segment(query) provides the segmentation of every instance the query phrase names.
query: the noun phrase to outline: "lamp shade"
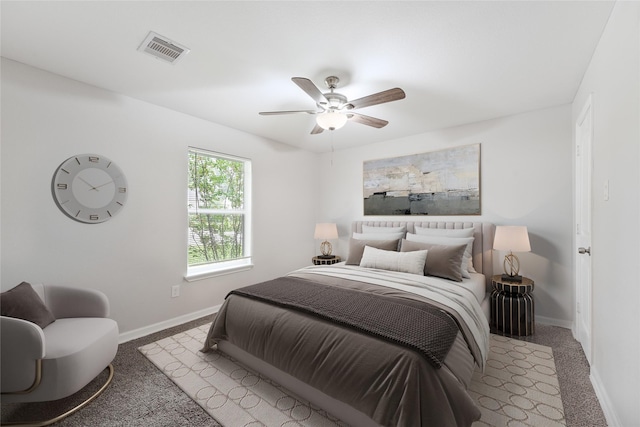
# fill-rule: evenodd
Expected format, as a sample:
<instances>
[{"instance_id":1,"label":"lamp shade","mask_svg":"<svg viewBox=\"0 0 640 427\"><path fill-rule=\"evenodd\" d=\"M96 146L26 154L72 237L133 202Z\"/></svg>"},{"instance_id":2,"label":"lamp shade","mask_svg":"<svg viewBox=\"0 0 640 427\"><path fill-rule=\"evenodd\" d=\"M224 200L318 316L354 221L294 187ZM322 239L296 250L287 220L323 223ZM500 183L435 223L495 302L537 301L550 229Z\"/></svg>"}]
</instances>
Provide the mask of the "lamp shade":
<instances>
[{"instance_id":1,"label":"lamp shade","mask_svg":"<svg viewBox=\"0 0 640 427\"><path fill-rule=\"evenodd\" d=\"M493 250L506 250L514 252L528 252L531 250L527 228L526 226L497 226L494 238Z\"/></svg>"},{"instance_id":2,"label":"lamp shade","mask_svg":"<svg viewBox=\"0 0 640 427\"><path fill-rule=\"evenodd\" d=\"M316 116L317 125L326 130L333 130L342 128L346 123L348 119L346 115L332 110L328 110Z\"/></svg>"},{"instance_id":3,"label":"lamp shade","mask_svg":"<svg viewBox=\"0 0 640 427\"><path fill-rule=\"evenodd\" d=\"M337 227L335 223L318 223L315 228L314 239L320 239L324 240L333 239L338 239L338 234Z\"/></svg>"}]
</instances>

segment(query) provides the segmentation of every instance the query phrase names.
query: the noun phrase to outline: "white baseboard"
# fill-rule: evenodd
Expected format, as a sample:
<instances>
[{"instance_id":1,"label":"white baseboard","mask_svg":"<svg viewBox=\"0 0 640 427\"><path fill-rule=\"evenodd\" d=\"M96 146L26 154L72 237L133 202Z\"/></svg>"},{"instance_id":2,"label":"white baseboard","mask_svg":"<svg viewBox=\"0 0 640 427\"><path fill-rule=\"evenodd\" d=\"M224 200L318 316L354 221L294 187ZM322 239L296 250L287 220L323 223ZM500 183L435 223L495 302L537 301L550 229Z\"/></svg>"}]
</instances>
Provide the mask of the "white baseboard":
<instances>
[{"instance_id":1,"label":"white baseboard","mask_svg":"<svg viewBox=\"0 0 640 427\"><path fill-rule=\"evenodd\" d=\"M609 398L596 367L592 366L590 372L590 379L597 397L599 401L609 427L620 427L622 426L612 406Z\"/></svg>"},{"instance_id":2,"label":"white baseboard","mask_svg":"<svg viewBox=\"0 0 640 427\"><path fill-rule=\"evenodd\" d=\"M199 318L217 313L221 307L221 305L217 305L202 310L184 315L144 327L123 333L119 335L119 344L120 344L158 332L168 328L180 325Z\"/></svg>"},{"instance_id":3,"label":"white baseboard","mask_svg":"<svg viewBox=\"0 0 640 427\"><path fill-rule=\"evenodd\" d=\"M538 323L553 326L557 326L562 327L568 329L572 329L573 327L573 322L568 320L563 320L552 318L545 317L536 315L535 318L536 323Z\"/></svg>"}]
</instances>

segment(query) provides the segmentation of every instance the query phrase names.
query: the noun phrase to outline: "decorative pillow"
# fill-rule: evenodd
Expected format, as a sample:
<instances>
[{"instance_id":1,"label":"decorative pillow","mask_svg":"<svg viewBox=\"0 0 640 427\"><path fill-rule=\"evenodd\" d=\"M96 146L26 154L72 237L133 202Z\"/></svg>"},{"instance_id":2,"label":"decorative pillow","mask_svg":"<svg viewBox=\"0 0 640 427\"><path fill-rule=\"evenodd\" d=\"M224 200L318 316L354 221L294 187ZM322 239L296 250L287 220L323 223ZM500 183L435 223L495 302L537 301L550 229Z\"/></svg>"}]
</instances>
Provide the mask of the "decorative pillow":
<instances>
[{"instance_id":1,"label":"decorative pillow","mask_svg":"<svg viewBox=\"0 0 640 427\"><path fill-rule=\"evenodd\" d=\"M40 328L44 328L55 321L55 318L29 283L23 282L12 289L0 294L0 311L2 316L17 318L25 320L37 324Z\"/></svg>"},{"instance_id":2,"label":"decorative pillow","mask_svg":"<svg viewBox=\"0 0 640 427\"><path fill-rule=\"evenodd\" d=\"M377 249L370 246L366 246L360 264L361 267L382 269L392 271L403 272L420 275L424 275L425 264L427 257L427 250L421 250L403 253Z\"/></svg>"},{"instance_id":3,"label":"decorative pillow","mask_svg":"<svg viewBox=\"0 0 640 427\"><path fill-rule=\"evenodd\" d=\"M472 259L471 252L474 239L472 236L467 238L459 237L434 236L411 234L413 233L407 233L406 239L410 241L435 244L444 245L454 245L467 244L461 265L461 269L462 277L466 278L470 278L468 268L471 257Z\"/></svg>"},{"instance_id":4,"label":"decorative pillow","mask_svg":"<svg viewBox=\"0 0 640 427\"><path fill-rule=\"evenodd\" d=\"M384 250L397 251L399 239L393 240L364 240L350 239L348 256L345 265L359 265L364 251L365 246L370 246L375 248Z\"/></svg>"},{"instance_id":5,"label":"decorative pillow","mask_svg":"<svg viewBox=\"0 0 640 427\"><path fill-rule=\"evenodd\" d=\"M362 232L365 233L406 233L406 226L388 227L380 227L374 226L362 225Z\"/></svg>"},{"instance_id":6,"label":"decorative pillow","mask_svg":"<svg viewBox=\"0 0 640 427\"><path fill-rule=\"evenodd\" d=\"M415 226L415 234L422 235L436 236L447 237L474 237L475 229L473 228L452 229L434 228L423 227ZM468 272L472 272L475 273L476 271L473 265L472 254L471 256L472 244L469 248L468 259L469 259Z\"/></svg>"},{"instance_id":7,"label":"decorative pillow","mask_svg":"<svg viewBox=\"0 0 640 427\"><path fill-rule=\"evenodd\" d=\"M423 250L429 250L424 269L424 274L427 275L439 277L456 281L462 281L462 273L461 266L464 252L466 248L466 244L454 246L450 245L441 245L417 242L410 241L403 239L401 245L401 252L409 252Z\"/></svg>"}]
</instances>

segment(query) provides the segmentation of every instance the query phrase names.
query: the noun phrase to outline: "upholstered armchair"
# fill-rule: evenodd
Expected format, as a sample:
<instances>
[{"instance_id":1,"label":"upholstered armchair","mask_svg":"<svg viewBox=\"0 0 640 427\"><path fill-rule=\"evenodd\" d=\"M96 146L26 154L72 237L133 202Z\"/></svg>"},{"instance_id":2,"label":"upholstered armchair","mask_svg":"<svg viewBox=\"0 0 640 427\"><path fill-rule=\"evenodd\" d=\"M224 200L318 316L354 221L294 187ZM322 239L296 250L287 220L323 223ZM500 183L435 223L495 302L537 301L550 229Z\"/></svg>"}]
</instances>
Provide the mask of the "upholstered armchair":
<instances>
[{"instance_id":1,"label":"upholstered armchair","mask_svg":"<svg viewBox=\"0 0 640 427\"><path fill-rule=\"evenodd\" d=\"M13 289L2 294L2 313L7 314L15 294L23 293L31 306L40 303L33 294L34 290L46 308L40 310L47 320L42 323L41 319L29 321L21 314L10 317L4 315L0 317L1 393L2 402L36 402L57 400L74 394L91 382L105 369L109 370L107 381L95 394L73 409L56 418L42 422L37 425L47 425L57 421L82 408L101 393L109 384L113 376L112 361L116 354L118 346L118 327L116 322L109 318L109 302L104 294L95 290L48 285L31 285L33 290L26 288L24 283ZM26 306L22 295L19 306Z\"/></svg>"}]
</instances>

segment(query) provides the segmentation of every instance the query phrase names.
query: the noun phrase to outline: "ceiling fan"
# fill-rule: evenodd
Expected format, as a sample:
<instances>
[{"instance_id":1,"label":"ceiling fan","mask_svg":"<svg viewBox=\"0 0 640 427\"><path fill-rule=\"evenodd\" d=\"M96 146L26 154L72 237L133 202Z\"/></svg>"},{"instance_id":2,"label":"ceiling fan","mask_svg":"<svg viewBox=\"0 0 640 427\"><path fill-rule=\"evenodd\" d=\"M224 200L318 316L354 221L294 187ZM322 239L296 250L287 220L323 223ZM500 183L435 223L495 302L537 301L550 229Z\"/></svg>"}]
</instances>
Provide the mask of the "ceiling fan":
<instances>
[{"instance_id":1,"label":"ceiling fan","mask_svg":"<svg viewBox=\"0 0 640 427\"><path fill-rule=\"evenodd\" d=\"M335 76L330 76L325 79L325 83L330 92L322 93L312 81L303 77L293 77L292 80L316 102L318 110L305 110L283 111L260 112L259 115L271 115L294 114L299 113L316 115L316 124L310 134L318 134L326 130L333 130L338 129L345 125L348 120L377 128L381 128L387 125L388 121L353 112L353 110L398 100L406 98L405 92L398 87L349 101L344 95L333 91L338 87L339 78Z\"/></svg>"}]
</instances>

